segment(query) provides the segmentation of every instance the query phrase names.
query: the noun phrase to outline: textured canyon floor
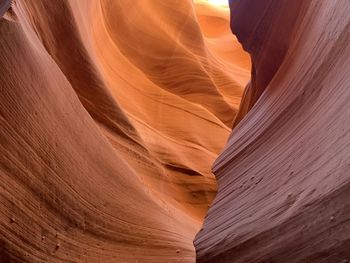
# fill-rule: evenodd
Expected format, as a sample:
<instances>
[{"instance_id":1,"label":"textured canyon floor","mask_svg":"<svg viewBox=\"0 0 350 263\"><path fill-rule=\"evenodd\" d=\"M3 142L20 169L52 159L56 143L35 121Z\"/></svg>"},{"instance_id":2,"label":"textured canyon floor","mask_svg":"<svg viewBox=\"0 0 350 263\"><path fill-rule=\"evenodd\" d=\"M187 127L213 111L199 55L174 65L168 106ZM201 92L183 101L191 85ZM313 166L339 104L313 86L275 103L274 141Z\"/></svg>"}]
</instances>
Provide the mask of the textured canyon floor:
<instances>
[{"instance_id":1,"label":"textured canyon floor","mask_svg":"<svg viewBox=\"0 0 350 263\"><path fill-rule=\"evenodd\" d=\"M350 259L350 3L346 0L230 0L231 12L227 7L210 5L207 0L12 0L0 0L0 262L141 262L328 263L348 263Z\"/></svg>"}]
</instances>

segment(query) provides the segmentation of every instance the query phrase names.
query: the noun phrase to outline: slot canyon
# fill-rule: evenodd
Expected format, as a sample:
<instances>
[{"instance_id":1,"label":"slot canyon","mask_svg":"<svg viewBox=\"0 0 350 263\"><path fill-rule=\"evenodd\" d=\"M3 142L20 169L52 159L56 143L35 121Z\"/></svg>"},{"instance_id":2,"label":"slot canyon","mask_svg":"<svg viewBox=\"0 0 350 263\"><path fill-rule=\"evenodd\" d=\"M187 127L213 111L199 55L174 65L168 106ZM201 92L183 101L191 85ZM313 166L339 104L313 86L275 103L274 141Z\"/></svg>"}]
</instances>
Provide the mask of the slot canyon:
<instances>
[{"instance_id":1,"label":"slot canyon","mask_svg":"<svg viewBox=\"0 0 350 263\"><path fill-rule=\"evenodd\" d=\"M17 262L133 262L165 263L178 262L221 263L350 263L350 0L32 0L0 0L0 263Z\"/></svg>"}]
</instances>

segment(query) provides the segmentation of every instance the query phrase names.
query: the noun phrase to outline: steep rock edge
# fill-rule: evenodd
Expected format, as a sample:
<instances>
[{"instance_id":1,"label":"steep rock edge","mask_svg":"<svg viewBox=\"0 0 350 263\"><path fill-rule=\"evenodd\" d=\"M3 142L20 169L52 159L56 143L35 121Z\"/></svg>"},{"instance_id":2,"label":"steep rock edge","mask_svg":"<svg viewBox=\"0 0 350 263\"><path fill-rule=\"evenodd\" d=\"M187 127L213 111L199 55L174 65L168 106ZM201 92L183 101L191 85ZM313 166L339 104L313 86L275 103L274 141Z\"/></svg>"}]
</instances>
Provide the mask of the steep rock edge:
<instances>
[{"instance_id":1,"label":"steep rock edge","mask_svg":"<svg viewBox=\"0 0 350 263\"><path fill-rule=\"evenodd\" d=\"M348 87L350 64L350 31L349 2L343 0L331 1L276 1L232 0L232 29L246 50L250 52L253 60L252 81L246 92L236 125L224 150L216 161L213 168L218 182L218 193L206 217L202 230L198 233L194 242L196 249L198 262L345 262L350 261L350 177L348 171L350 167L350 91Z\"/></svg>"},{"instance_id":2,"label":"steep rock edge","mask_svg":"<svg viewBox=\"0 0 350 263\"><path fill-rule=\"evenodd\" d=\"M252 63L251 76L251 81L247 86L244 93L238 114L235 119L233 127L237 125L253 107L260 97L276 73L284 59L294 35L294 29L303 6L308 4L304 1L298 0L288 3L284 0L280 1L269 0L264 2L256 0L250 1L249 5L244 1L234 1L230 1L231 17L231 29L233 34L236 35L242 46L251 56Z\"/></svg>"}]
</instances>

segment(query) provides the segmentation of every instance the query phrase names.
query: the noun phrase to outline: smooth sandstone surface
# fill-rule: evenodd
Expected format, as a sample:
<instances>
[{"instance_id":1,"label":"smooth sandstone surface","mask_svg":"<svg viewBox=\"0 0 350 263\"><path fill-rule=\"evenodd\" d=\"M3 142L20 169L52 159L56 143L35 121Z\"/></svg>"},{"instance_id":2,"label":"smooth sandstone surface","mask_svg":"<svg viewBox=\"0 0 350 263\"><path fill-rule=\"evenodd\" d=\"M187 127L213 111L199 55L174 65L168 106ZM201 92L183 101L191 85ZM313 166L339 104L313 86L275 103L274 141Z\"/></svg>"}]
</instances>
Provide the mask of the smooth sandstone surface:
<instances>
[{"instance_id":1,"label":"smooth sandstone surface","mask_svg":"<svg viewBox=\"0 0 350 263\"><path fill-rule=\"evenodd\" d=\"M350 2L345 0L324 1L314 0L303 1L273 0L231 0L231 28L243 46L252 56L252 79L245 92L232 135L213 167L218 183L218 193L207 215L202 229L196 237L195 243L198 262L318 262L350 262L350 91L349 87L350 79Z\"/></svg>"},{"instance_id":2,"label":"smooth sandstone surface","mask_svg":"<svg viewBox=\"0 0 350 263\"><path fill-rule=\"evenodd\" d=\"M158 0L147 1L103 0L16 0L0 20L0 226L0 262L195 262L193 239L216 192L216 183L210 167L226 143L238 109L243 90L250 76L249 56L243 52L229 30L229 13L216 10L210 13L210 6L204 3L195 6L191 0L168 1ZM223 31L215 37L210 33L215 31L207 21L216 17ZM230 57L239 58L235 63Z\"/></svg>"}]
</instances>

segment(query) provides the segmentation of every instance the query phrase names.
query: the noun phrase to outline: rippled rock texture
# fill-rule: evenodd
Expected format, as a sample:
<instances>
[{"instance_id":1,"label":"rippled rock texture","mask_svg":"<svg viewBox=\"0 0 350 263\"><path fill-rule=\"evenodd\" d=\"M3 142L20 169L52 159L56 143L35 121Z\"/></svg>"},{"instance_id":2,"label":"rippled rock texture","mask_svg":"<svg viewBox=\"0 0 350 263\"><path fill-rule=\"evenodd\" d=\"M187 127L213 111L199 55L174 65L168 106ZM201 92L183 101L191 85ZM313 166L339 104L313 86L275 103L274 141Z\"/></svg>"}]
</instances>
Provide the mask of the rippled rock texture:
<instances>
[{"instance_id":1,"label":"rippled rock texture","mask_svg":"<svg viewBox=\"0 0 350 263\"><path fill-rule=\"evenodd\" d=\"M213 168L218 184L218 193L209 211L202 229L196 237L195 242L198 262L330 262L350 262L350 87L350 2L345 0L326 1L312 0L303 1L271 0L267 1L253 0L231 0L231 27L246 51L251 54L253 66L251 83L247 87L234 129L224 150L216 161Z\"/></svg>"},{"instance_id":2,"label":"rippled rock texture","mask_svg":"<svg viewBox=\"0 0 350 263\"><path fill-rule=\"evenodd\" d=\"M168 1L158 0L147 1L103 0L15 0L0 21L0 251L0 262L193 262L195 258L193 239L216 192L216 185L211 166L229 136L245 84L249 78L249 56L240 50L229 30L229 14L216 9L214 15L204 3L194 6L191 0ZM215 19L222 31L215 31L206 21ZM9 1L1 0L1 14L7 10ZM232 55L241 59L235 64L231 60Z\"/></svg>"}]
</instances>

